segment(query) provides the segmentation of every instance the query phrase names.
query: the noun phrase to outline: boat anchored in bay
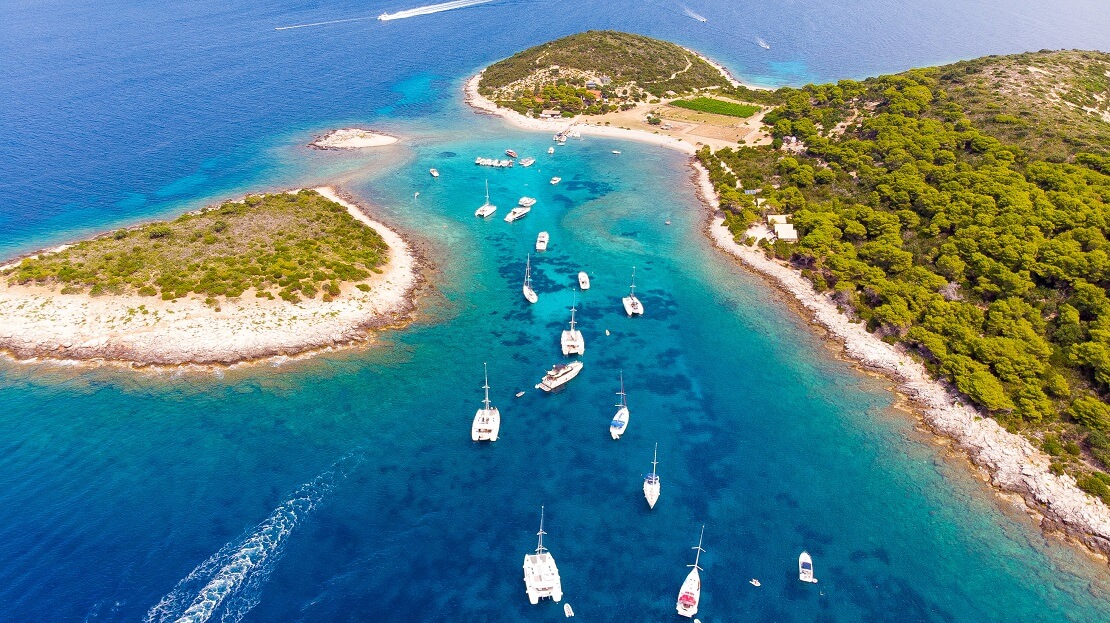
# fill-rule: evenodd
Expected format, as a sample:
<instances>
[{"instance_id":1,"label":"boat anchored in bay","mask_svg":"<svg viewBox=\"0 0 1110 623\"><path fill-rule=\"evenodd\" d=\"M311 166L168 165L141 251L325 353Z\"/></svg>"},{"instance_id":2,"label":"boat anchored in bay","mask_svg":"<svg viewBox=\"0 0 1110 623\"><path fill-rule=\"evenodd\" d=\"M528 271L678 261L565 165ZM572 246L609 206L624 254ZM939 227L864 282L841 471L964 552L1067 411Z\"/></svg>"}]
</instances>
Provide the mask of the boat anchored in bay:
<instances>
[{"instance_id":1,"label":"boat anchored in bay","mask_svg":"<svg viewBox=\"0 0 1110 623\"><path fill-rule=\"evenodd\" d=\"M530 272L530 254L529 254L526 261L526 271L522 291L525 298L529 303L535 304L538 300L538 296L532 287L532 284Z\"/></svg>"},{"instance_id":2,"label":"boat anchored in bay","mask_svg":"<svg viewBox=\"0 0 1110 623\"><path fill-rule=\"evenodd\" d=\"M703 524L698 546L692 549L697 550L696 558L691 570L681 586L676 608L678 614L691 619L697 612L700 599L701 584L698 564L700 560L700 553L706 552L702 547L704 532Z\"/></svg>"},{"instance_id":3,"label":"boat anchored in bay","mask_svg":"<svg viewBox=\"0 0 1110 623\"><path fill-rule=\"evenodd\" d=\"M582 290L590 290L590 282L588 274L584 271L579 271L577 279L578 277L579 288Z\"/></svg>"},{"instance_id":4,"label":"boat anchored in bay","mask_svg":"<svg viewBox=\"0 0 1110 623\"><path fill-rule=\"evenodd\" d=\"M491 215L496 211L497 207L491 204L489 198L488 180L486 180L486 196L485 203L475 211L475 217L485 218Z\"/></svg>"},{"instance_id":5,"label":"boat anchored in bay","mask_svg":"<svg viewBox=\"0 0 1110 623\"><path fill-rule=\"evenodd\" d=\"M541 506L541 519L537 547L534 554L525 554L523 568L527 594L531 604L538 604L541 598L550 598L557 603L562 600L561 580L557 566L553 557L543 545L542 537L547 533L543 530L544 516L544 507Z\"/></svg>"},{"instance_id":6,"label":"boat anchored in bay","mask_svg":"<svg viewBox=\"0 0 1110 623\"><path fill-rule=\"evenodd\" d=\"M567 383L578 375L581 371L583 367L582 362L576 360L565 364L555 364L550 371L548 371L540 383L535 386L537 389L541 389L548 393Z\"/></svg>"},{"instance_id":7,"label":"boat anchored in bay","mask_svg":"<svg viewBox=\"0 0 1110 623\"><path fill-rule=\"evenodd\" d=\"M535 163L535 159L531 157L525 157L520 160L519 163L522 167L528 167Z\"/></svg>"},{"instance_id":8,"label":"boat anchored in bay","mask_svg":"<svg viewBox=\"0 0 1110 623\"><path fill-rule=\"evenodd\" d=\"M653 509L660 495L660 480L657 474L657 453L658 445L656 442L655 447L655 452L653 456L653 472L645 477L643 488L645 497L650 509Z\"/></svg>"},{"instance_id":9,"label":"boat anchored in bay","mask_svg":"<svg viewBox=\"0 0 1110 623\"><path fill-rule=\"evenodd\" d=\"M535 247L537 252L547 251L547 249L550 238L548 232L543 231L538 234L536 243Z\"/></svg>"},{"instance_id":10,"label":"boat anchored in bay","mask_svg":"<svg viewBox=\"0 0 1110 623\"><path fill-rule=\"evenodd\" d=\"M477 410L472 425L472 441L496 441L498 437L500 422L499 410L492 406L489 398L488 369L484 362L485 378L485 383L483 387L485 391L485 398L483 402L483 408Z\"/></svg>"},{"instance_id":11,"label":"boat anchored in bay","mask_svg":"<svg viewBox=\"0 0 1110 623\"><path fill-rule=\"evenodd\" d=\"M577 330L575 316L576 309L574 301L572 303L570 325L570 329L562 331L561 338L561 348L564 356L569 356L573 354L584 355L585 347L584 338L581 331Z\"/></svg>"},{"instance_id":12,"label":"boat anchored in bay","mask_svg":"<svg viewBox=\"0 0 1110 623\"><path fill-rule=\"evenodd\" d=\"M621 371L620 382L620 391L616 394L620 396L620 400L617 404L618 410L612 418L610 426L611 439L618 440L626 430L629 419L630 413L627 405L626 396L623 386L623 371Z\"/></svg>"},{"instance_id":13,"label":"boat anchored in bay","mask_svg":"<svg viewBox=\"0 0 1110 623\"><path fill-rule=\"evenodd\" d=\"M799 557L799 579L804 582L811 583L817 583L817 579L815 578L811 556L804 550Z\"/></svg>"},{"instance_id":14,"label":"boat anchored in bay","mask_svg":"<svg viewBox=\"0 0 1110 623\"><path fill-rule=\"evenodd\" d=\"M623 306L628 316L641 315L645 312L642 303L635 295L635 267L633 267L632 278L630 288L630 295L622 299Z\"/></svg>"}]
</instances>

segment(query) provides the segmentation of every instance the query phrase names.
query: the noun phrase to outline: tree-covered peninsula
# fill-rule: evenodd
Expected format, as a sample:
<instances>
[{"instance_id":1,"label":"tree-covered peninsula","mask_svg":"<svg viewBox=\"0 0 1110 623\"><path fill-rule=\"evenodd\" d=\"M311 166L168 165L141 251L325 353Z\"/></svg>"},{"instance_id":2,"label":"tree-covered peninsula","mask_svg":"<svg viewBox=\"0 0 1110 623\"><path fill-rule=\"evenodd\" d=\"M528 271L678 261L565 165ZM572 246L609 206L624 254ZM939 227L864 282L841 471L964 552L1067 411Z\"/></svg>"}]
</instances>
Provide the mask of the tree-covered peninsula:
<instances>
[{"instance_id":1,"label":"tree-covered peninsula","mask_svg":"<svg viewBox=\"0 0 1110 623\"><path fill-rule=\"evenodd\" d=\"M1011 430L1021 430L1035 438L1054 459L1053 469L1074 474L1083 488L1110 500L1110 405L1110 54L1067 51L992 57L864 80L782 89L757 97L778 106L763 118L775 136L773 146L702 149L698 157L708 169L731 229L740 239L769 213L786 214L800 235L797 243L759 241L771 254L788 261L886 340L906 344L936 374Z\"/></svg>"},{"instance_id":2,"label":"tree-covered peninsula","mask_svg":"<svg viewBox=\"0 0 1110 623\"><path fill-rule=\"evenodd\" d=\"M214 306L222 299L245 295L294 302L318 297L327 302L339 294L342 283L365 281L388 260L388 247L377 231L353 217L347 209L310 189L297 192L255 195L183 215L172 221L153 223L118 231L69 246L60 251L29 258L2 272L10 284L58 285L62 294L119 295L134 294L172 300L192 294L205 298Z\"/></svg>"},{"instance_id":3,"label":"tree-covered peninsula","mask_svg":"<svg viewBox=\"0 0 1110 623\"><path fill-rule=\"evenodd\" d=\"M479 93L497 103L521 113L542 114L546 109L568 117L580 114L601 114L667 95L683 95L703 90L728 88L730 84L718 69L694 53L675 44L639 35L614 31L586 31L530 48L492 65L485 70L479 84Z\"/></svg>"}]
</instances>

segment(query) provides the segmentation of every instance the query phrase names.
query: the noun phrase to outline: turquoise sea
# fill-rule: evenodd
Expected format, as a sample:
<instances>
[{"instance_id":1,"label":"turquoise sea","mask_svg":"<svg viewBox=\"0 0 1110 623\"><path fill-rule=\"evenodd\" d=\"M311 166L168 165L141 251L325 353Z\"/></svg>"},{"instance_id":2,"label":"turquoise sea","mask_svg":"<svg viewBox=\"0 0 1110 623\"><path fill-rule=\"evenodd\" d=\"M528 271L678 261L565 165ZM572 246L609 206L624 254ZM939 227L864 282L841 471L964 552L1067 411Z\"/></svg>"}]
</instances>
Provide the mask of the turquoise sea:
<instances>
[{"instance_id":1,"label":"turquoise sea","mask_svg":"<svg viewBox=\"0 0 1110 623\"><path fill-rule=\"evenodd\" d=\"M1110 49L1110 8L1097 1L956 3L949 0L729 3L504 1L385 23L373 19L278 31L281 26L377 15L417 4L271 1L252 4L42 0L6 6L0 25L0 254L5 257L252 191L332 183L356 195L416 241L433 267L414 325L382 335L374 347L216 373L140 371L0 362L0 621L556 621L564 616L554 604L528 605L521 577L522 556L534 548L540 505L546 505L546 543L559 563L566 598L583 621L675 621L674 603L702 524L706 525L701 621L1097 622L1110 620L1110 575L1103 566L1050 538L895 406L888 385L841 362L771 290L709 246L684 156L649 146L594 138L572 141L549 157L550 136L517 132L460 104L462 81L475 70L532 43L588 28L618 28L666 38L705 51L751 82L789 84L854 77L988 54L1063 47ZM594 284L577 302L587 348L584 373L555 396L530 389L559 357L558 336L569 315L574 275L584 268ZM305 149L313 134L355 122L404 136L396 147L360 155ZM467 428L480 402L483 361L503 417L501 439L490 446L470 443ZM526 256L540 230L551 232L551 250L532 259L540 304L528 307L518 291ZM627 434L615 443L606 430L623 370L632 415ZM490 172L472 163L510 148L539 159L532 168ZM658 441L662 498L649 513L640 488ZM619 306L634 265L646 316L629 320ZM523 194L540 199L531 216L510 226L498 218ZM818 585L796 581L797 554L805 548L814 556ZM500 214L487 222L473 219L487 178Z\"/></svg>"}]
</instances>

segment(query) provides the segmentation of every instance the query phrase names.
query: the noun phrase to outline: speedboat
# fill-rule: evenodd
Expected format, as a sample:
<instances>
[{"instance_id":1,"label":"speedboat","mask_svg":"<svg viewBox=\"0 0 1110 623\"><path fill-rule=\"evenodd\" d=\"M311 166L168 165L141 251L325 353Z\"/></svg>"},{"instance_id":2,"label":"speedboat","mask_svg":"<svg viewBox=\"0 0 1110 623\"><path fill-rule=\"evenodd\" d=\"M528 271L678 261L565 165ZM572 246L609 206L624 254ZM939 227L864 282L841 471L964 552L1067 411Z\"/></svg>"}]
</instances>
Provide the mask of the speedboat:
<instances>
[{"instance_id":1,"label":"speedboat","mask_svg":"<svg viewBox=\"0 0 1110 623\"><path fill-rule=\"evenodd\" d=\"M488 180L486 180L486 199L484 204L475 211L475 216L478 217L485 218L493 214L497 210L496 206L491 204L489 200Z\"/></svg>"},{"instance_id":2,"label":"speedboat","mask_svg":"<svg viewBox=\"0 0 1110 623\"><path fill-rule=\"evenodd\" d=\"M547 373L540 383L536 385L536 388L549 392L565 384L574 378L581 372L583 365L581 361L576 360L565 364L556 364Z\"/></svg>"},{"instance_id":3,"label":"speedboat","mask_svg":"<svg viewBox=\"0 0 1110 623\"><path fill-rule=\"evenodd\" d=\"M578 272L578 280L579 286L581 290L586 290L590 289L590 281L587 273L583 271Z\"/></svg>"},{"instance_id":4,"label":"speedboat","mask_svg":"<svg viewBox=\"0 0 1110 623\"><path fill-rule=\"evenodd\" d=\"M561 349L564 356L569 356L573 354L584 355L585 347L584 338L581 331L577 330L575 316L576 308L572 302L570 325L570 329L562 331L561 338Z\"/></svg>"},{"instance_id":5,"label":"speedboat","mask_svg":"<svg viewBox=\"0 0 1110 623\"><path fill-rule=\"evenodd\" d=\"M619 155L622 153L620 150L612 150L612 154Z\"/></svg>"},{"instance_id":6,"label":"speedboat","mask_svg":"<svg viewBox=\"0 0 1110 623\"><path fill-rule=\"evenodd\" d=\"M440 174L436 168L430 168L429 171L432 176L436 178L438 178Z\"/></svg>"},{"instance_id":7,"label":"speedboat","mask_svg":"<svg viewBox=\"0 0 1110 623\"><path fill-rule=\"evenodd\" d=\"M804 582L811 583L817 583L817 580L814 575L812 560L809 554L804 550L799 557L799 579Z\"/></svg>"},{"instance_id":8,"label":"speedboat","mask_svg":"<svg viewBox=\"0 0 1110 623\"><path fill-rule=\"evenodd\" d=\"M535 163L535 159L531 157L524 157L519 162L522 167L528 167Z\"/></svg>"},{"instance_id":9,"label":"speedboat","mask_svg":"<svg viewBox=\"0 0 1110 623\"><path fill-rule=\"evenodd\" d=\"M536 251L538 252L545 251L547 248L549 240L549 236L548 232L544 231L539 233L537 238L536 245Z\"/></svg>"},{"instance_id":10,"label":"speedboat","mask_svg":"<svg viewBox=\"0 0 1110 623\"><path fill-rule=\"evenodd\" d=\"M520 219L527 215L531 209L530 207L516 206L506 216L504 220L510 223Z\"/></svg>"},{"instance_id":11,"label":"speedboat","mask_svg":"<svg viewBox=\"0 0 1110 623\"><path fill-rule=\"evenodd\" d=\"M483 408L477 410L472 425L472 441L497 441L500 423L500 417L499 410L492 406L489 397L488 368L485 375L485 383L483 387L485 391L485 398L483 402Z\"/></svg>"},{"instance_id":12,"label":"speedboat","mask_svg":"<svg viewBox=\"0 0 1110 623\"><path fill-rule=\"evenodd\" d=\"M554 146L549 146L548 150L547 151L548 154L553 154L555 153L555 149Z\"/></svg>"},{"instance_id":13,"label":"speedboat","mask_svg":"<svg viewBox=\"0 0 1110 623\"><path fill-rule=\"evenodd\" d=\"M528 302L533 304L538 301L538 296L532 287L531 283L530 268L530 254L526 261L526 272L522 290L524 296Z\"/></svg>"},{"instance_id":14,"label":"speedboat","mask_svg":"<svg viewBox=\"0 0 1110 623\"><path fill-rule=\"evenodd\" d=\"M701 568L698 565L701 553L705 551L702 547L702 538L699 538L699 545L693 549L697 550L696 558L691 570L681 586L676 608L678 614L691 619L697 612L700 599L701 582L699 572ZM704 526L702 526L702 537L704 536Z\"/></svg>"},{"instance_id":15,"label":"speedboat","mask_svg":"<svg viewBox=\"0 0 1110 623\"><path fill-rule=\"evenodd\" d=\"M611 437L617 441L626 430L629 419L629 410L627 406L626 394L623 388L623 372L621 372L620 391L617 393L620 397L620 401L617 403L618 409L611 421L610 428Z\"/></svg>"},{"instance_id":16,"label":"speedboat","mask_svg":"<svg viewBox=\"0 0 1110 623\"><path fill-rule=\"evenodd\" d=\"M757 579L756 578L752 578L749 582L752 586L756 587L760 587L761 586L761 582Z\"/></svg>"},{"instance_id":17,"label":"speedboat","mask_svg":"<svg viewBox=\"0 0 1110 623\"><path fill-rule=\"evenodd\" d=\"M519 199L518 205L522 207L530 207L536 204L537 200L535 198L524 196Z\"/></svg>"},{"instance_id":18,"label":"speedboat","mask_svg":"<svg viewBox=\"0 0 1110 623\"><path fill-rule=\"evenodd\" d=\"M527 593L530 603L534 605L544 598L550 598L556 602L561 601L562 597L561 581L557 567L553 557L542 544L542 538L546 533L543 529L543 507L541 507L541 521L538 533L538 543L535 553L525 555L523 564L524 578Z\"/></svg>"},{"instance_id":19,"label":"speedboat","mask_svg":"<svg viewBox=\"0 0 1110 623\"><path fill-rule=\"evenodd\" d=\"M550 183L552 185L556 185L561 182L561 177L556 176L551 178Z\"/></svg>"},{"instance_id":20,"label":"speedboat","mask_svg":"<svg viewBox=\"0 0 1110 623\"><path fill-rule=\"evenodd\" d=\"M657 474L657 451L658 445L656 442L655 453L653 457L653 472L645 477L643 488L645 497L649 505L649 508L653 509L660 495L660 480Z\"/></svg>"},{"instance_id":21,"label":"speedboat","mask_svg":"<svg viewBox=\"0 0 1110 623\"><path fill-rule=\"evenodd\" d=\"M507 149L504 153L512 158L517 158L518 156L517 152L511 149Z\"/></svg>"},{"instance_id":22,"label":"speedboat","mask_svg":"<svg viewBox=\"0 0 1110 623\"><path fill-rule=\"evenodd\" d=\"M635 279L635 266L633 269L632 279L630 287L630 295L621 299L625 310L629 317L636 315L641 315L645 312L643 306L640 300L636 297L634 292L635 288L634 277Z\"/></svg>"}]
</instances>

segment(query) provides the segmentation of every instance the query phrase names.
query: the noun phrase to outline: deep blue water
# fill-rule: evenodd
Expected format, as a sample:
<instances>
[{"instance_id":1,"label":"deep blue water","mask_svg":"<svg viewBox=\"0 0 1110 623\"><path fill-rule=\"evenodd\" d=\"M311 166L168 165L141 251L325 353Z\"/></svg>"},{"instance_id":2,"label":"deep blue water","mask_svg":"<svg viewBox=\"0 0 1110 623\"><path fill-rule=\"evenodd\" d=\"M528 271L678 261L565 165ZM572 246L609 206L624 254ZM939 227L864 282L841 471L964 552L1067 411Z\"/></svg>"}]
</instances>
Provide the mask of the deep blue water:
<instances>
[{"instance_id":1,"label":"deep blue water","mask_svg":"<svg viewBox=\"0 0 1110 623\"><path fill-rule=\"evenodd\" d=\"M383 335L379 346L300 362L206 374L140 373L0 364L0 613L1 621L174 621L194 605L195 621L462 621L559 620L561 608L526 603L519 564L534 544L538 507L547 505L547 543L559 562L567 598L584 621L674 621L673 604L701 524L706 524L702 621L1110 621L1107 571L1041 534L895 410L887 386L840 363L764 285L711 250L700 233L704 220L681 156L642 145L586 139L547 156L548 136L520 134L460 106L461 80L470 72L523 46L586 28L620 28L675 40L717 57L744 79L770 84L833 80L988 54L1057 47L1110 49L1110 12L1103 3L813 2L687 3L708 22L687 18L680 3L503 2L383 24L373 20L281 31L276 26L363 16L412 6L390 3L89 3L35 2L5 7L0 33L0 257L258 189L332 182L381 207L379 214L420 241L435 268L415 326ZM558 395L512 394L531 387L558 357L557 336L567 318L574 274L584 267L594 282L578 303L587 349L584 373ZM314 132L349 123L373 124L406 137L398 146L365 156L303 149ZM481 362L489 361L494 400L504 415L501 441L476 447L466 433L480 400ZM517 224L473 219L487 177L501 215L523 193L541 199L531 216ZM534 260L539 305L528 307L518 292L525 257L540 229L552 232L551 250ZM620 370L624 370L632 415L628 433L616 443L606 433ZM540 158L531 169L480 171L471 160L511 147ZM663 497L648 513L639 486L659 441ZM648 314L630 321L618 304L633 265ZM819 585L795 580L796 556L804 547L814 555ZM214 608L199 608L198 595L213 596Z\"/></svg>"}]
</instances>

